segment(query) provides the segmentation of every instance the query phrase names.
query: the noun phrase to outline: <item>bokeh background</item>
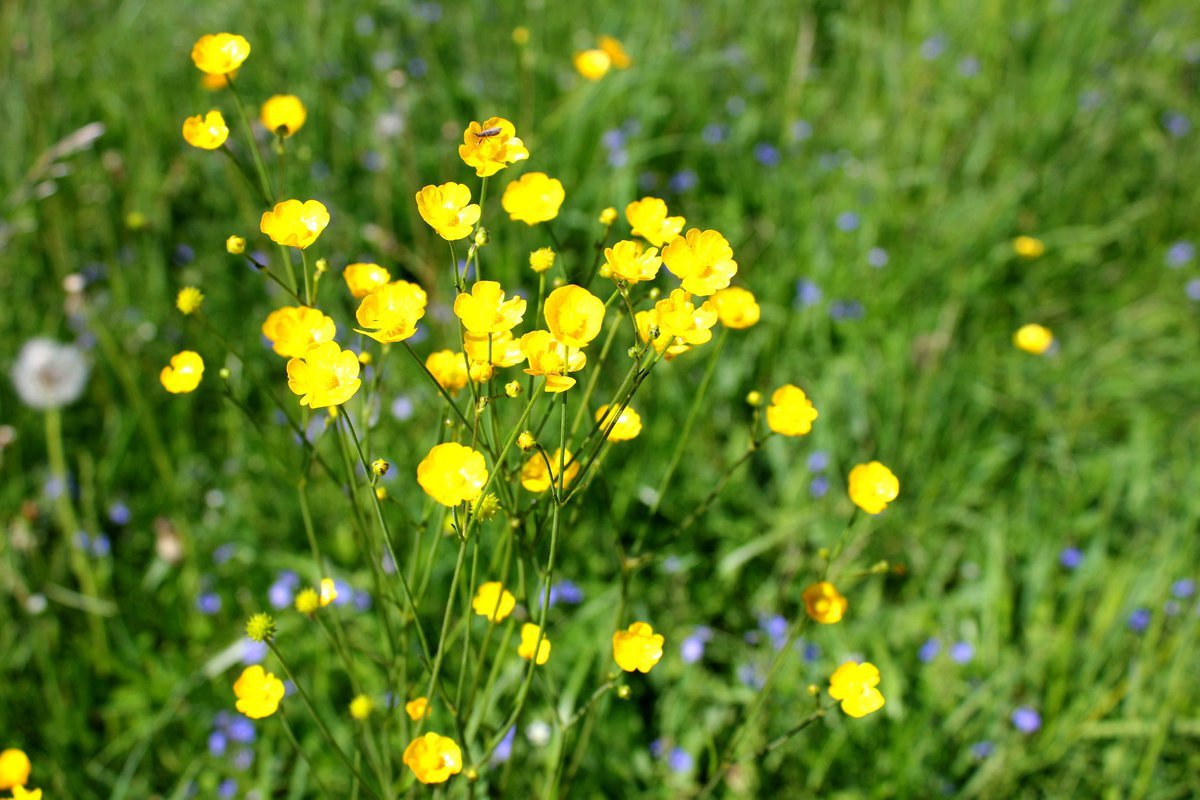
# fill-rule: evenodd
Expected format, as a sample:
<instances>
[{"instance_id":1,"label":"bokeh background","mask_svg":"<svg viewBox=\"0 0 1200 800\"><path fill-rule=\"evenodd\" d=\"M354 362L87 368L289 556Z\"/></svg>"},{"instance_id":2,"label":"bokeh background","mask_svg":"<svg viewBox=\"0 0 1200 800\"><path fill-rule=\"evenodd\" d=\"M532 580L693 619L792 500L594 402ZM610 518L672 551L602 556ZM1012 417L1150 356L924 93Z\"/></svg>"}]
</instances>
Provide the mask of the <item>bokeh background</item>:
<instances>
[{"instance_id":1,"label":"bokeh background","mask_svg":"<svg viewBox=\"0 0 1200 800\"><path fill-rule=\"evenodd\" d=\"M418 216L411 196L425 183L476 182L455 152L467 122L497 114L511 118L533 154L527 166L561 178L568 196L557 228L568 252L588 254L599 210L651 193L696 225L724 231L763 310L763 323L730 339L662 515L683 518L745 447L746 392L802 384L822 414L810 437L770 443L684 537L662 524L649 535L655 562L635 576L634 605L667 636L668 654L631 703L611 705L571 785L576 796L688 797L739 712L753 696L820 550L835 539L850 513L844 478L852 464L879 457L901 477L901 498L857 538L847 564L889 563L888 574L846 582L852 614L805 637L752 737L763 743L812 708L806 690L850 654L866 655L884 674L885 710L864 720L832 718L735 774L730 795L865 797L1186 797L1200 795L1197 627L1198 272L1200 7L1181 1L978 0L565 3L165 3L49 1L0 6L0 365L8 372L22 343L37 334L80 344L92 365L84 397L63 412L68 482L51 480L44 414L20 404L9 380L0 381L0 745L25 748L48 797L316 797L278 728L234 719L229 685L241 662L259 657L240 636L246 614L289 601L290 571L313 581L293 485L271 458L299 450L265 399L249 396L259 431L210 384L183 398L165 394L156 377L169 355L188 345L246 378L283 386L281 366L261 345L260 320L284 299L223 248L230 233L257 238L258 202L225 159L187 147L178 134L183 117L232 103L203 89L187 54L199 34L235 30L254 45L238 84L251 103L284 91L304 98L310 116L289 150L292 195L322 199L334 217L320 244L332 267L373 260L426 285L432 298L427 350L447 332L442 247ZM586 674L603 656L620 571L612 547L644 513L707 360L697 353L667 365L639 406L648 431L605 463L606 476L565 542L560 570L576 589L553 618L563 692L587 696ZM397 467L394 494L405 497L437 399L406 364L390 372L373 437ZM314 487L316 521L348 591L347 620L374 601L336 488ZM526 254L547 243L539 230L502 222L495 192L488 257L512 287L533 288ZM344 718L348 692L311 630L295 623L289 645L332 717ZM570 57L605 33L622 39L635 64L591 84L574 73ZM219 343L172 309L176 290L200 285L208 317L248 358L226 363ZM511 767L538 795L544 752L523 728ZM1057 346L1042 358L1015 350L1010 337L1026 321L1050 326ZM61 492L74 498L86 536L62 530L53 509ZM81 597L70 563L83 557L96 581L96 598ZM1046 243L1040 259L1017 258L1011 240L1026 233ZM300 720L318 768L338 769Z\"/></svg>"}]
</instances>

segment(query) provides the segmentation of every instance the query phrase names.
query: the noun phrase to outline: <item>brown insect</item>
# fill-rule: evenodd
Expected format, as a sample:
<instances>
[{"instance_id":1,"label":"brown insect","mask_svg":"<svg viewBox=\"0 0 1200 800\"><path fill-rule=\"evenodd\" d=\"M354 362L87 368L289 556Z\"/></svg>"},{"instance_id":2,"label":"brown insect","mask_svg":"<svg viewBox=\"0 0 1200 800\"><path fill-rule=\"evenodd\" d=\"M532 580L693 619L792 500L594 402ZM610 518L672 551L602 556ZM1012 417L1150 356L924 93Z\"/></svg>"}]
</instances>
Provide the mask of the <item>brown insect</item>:
<instances>
[{"instance_id":1,"label":"brown insect","mask_svg":"<svg viewBox=\"0 0 1200 800\"><path fill-rule=\"evenodd\" d=\"M497 136L501 131L501 127L497 126L481 130L475 134L478 139L483 140L481 139Z\"/></svg>"}]
</instances>

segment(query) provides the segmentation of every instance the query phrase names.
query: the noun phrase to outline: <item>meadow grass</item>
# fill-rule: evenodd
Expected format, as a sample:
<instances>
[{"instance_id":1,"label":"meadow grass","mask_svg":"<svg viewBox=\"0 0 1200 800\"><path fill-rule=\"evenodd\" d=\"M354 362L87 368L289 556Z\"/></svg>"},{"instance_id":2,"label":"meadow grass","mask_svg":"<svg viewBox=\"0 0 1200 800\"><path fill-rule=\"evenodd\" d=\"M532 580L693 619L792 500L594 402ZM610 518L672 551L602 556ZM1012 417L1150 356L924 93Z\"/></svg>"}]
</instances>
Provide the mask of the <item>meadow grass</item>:
<instances>
[{"instance_id":1,"label":"meadow grass","mask_svg":"<svg viewBox=\"0 0 1200 800\"><path fill-rule=\"evenodd\" d=\"M637 405L647 430L607 457L590 494L568 519L555 572L582 588L583 603L551 609L554 658L535 686L509 761L491 771L479 793L687 798L707 782L765 678L779 624L804 617L800 594L852 516L844 479L852 465L878 457L901 477L901 496L882 517L855 520L856 535L833 569L851 609L842 624L806 630L741 744L742 759L717 791L741 796L1181 798L1200 795L1196 601L1178 581L1198 578L1196 462L1200 399L1194 259L1169 269L1172 243L1196 238L1200 158L1187 120L1200 121L1200 10L1182 2L736 2L630 4L240 3L8 3L0 11L0 198L0 326L4 369L34 334L84 342L94 367L84 398L61 415L78 525L111 539L111 554L83 556L101 602L80 599L75 545L56 509L44 415L21 405L7 380L0 389L0 418L16 435L0 452L1 746L26 749L48 797L213 797L232 778L241 797L320 797L318 780L345 786L347 770L297 703L286 714L312 764L298 759L275 719L256 724L255 742L211 746L215 714L231 713L245 617L264 608L281 569L317 581L294 486L303 451L259 385L300 416L277 359L261 346L261 319L287 299L223 248L227 235L254 236L261 205L226 159L186 147L178 134L183 117L230 102L202 90L187 52L202 32L240 31L255 48L237 84L248 99L292 91L309 105L307 126L289 142L288 196L321 198L334 217L320 244L333 269L321 287L344 322L354 315L338 273L347 261L378 261L429 289L431 306L451 302L443 246L416 213L412 193L429 182L478 183L455 154L467 121L510 117L532 152L528 166L561 178L568 198L555 227L569 271L586 265L599 211L653 193L696 225L725 233L764 312L759 326L729 335L681 464L655 514L649 508L714 345L665 364ZM396 522L422 508L412 475L438 424L438 398L401 352L391 353L370 449L394 464L387 511ZM631 619L649 619L667 638L666 656L624 702L606 694L570 738L531 744L528 725L579 710L611 666L612 612L627 595ZM279 645L342 743L368 760L345 709L355 691L315 624L281 610ZM767 442L686 532L678 527L747 447L748 392L799 383L821 412L809 437ZM861 721L833 712L765 755L756 755L816 707L807 690L854 653L879 666L887 706ZM338 575L379 603L343 492L314 472L310 499L316 532ZM500 175L486 203L488 277L536 293L527 253L548 243L544 230L500 221ZM569 58L603 32L620 37L636 63L591 85L579 80ZM210 371L197 394L167 396L156 377L168 356L188 346L204 352ZM341 634L364 664L383 652L378 628L350 607ZM206 319L245 359L228 358L213 332L173 311L176 290L201 286ZM1027 321L1051 327L1058 347L1044 358L1015 350L1011 333ZM425 592L444 596L456 558L451 540L434 552ZM106 132L80 151L39 161L57 142L94 121ZM679 647L701 625L712 630L701 661L686 664ZM1020 233L1045 241L1042 258L1020 260L1010 243ZM430 314L422 355L453 332L446 317ZM224 364L257 426L217 388ZM631 571L619 559L642 536L650 559ZM1022 733L1011 718L1023 706L1040 714L1040 731ZM84 274L83 311L69 305L63 281ZM315 424L322 454L338 461L332 429ZM184 555L164 561L160 544L178 534ZM497 677L506 692L520 682L522 661ZM518 25L531 33L523 51L511 39ZM1066 547L1083 555L1074 568L1059 560ZM807 459L828 454L819 476Z\"/></svg>"}]
</instances>

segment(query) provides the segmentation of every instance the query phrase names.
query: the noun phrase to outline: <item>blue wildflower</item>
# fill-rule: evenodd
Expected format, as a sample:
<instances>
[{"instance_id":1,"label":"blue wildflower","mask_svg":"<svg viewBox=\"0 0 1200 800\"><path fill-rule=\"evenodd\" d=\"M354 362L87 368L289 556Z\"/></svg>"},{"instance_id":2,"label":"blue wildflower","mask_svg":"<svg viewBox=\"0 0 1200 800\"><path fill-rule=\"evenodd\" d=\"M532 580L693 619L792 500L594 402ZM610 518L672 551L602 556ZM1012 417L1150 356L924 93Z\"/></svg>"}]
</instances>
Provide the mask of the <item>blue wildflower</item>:
<instances>
[{"instance_id":1,"label":"blue wildflower","mask_svg":"<svg viewBox=\"0 0 1200 800\"><path fill-rule=\"evenodd\" d=\"M1042 727L1042 719L1039 713L1031 707L1027 706L1022 706L1017 708L1012 712L1011 719L1013 725L1021 732L1028 735L1036 732Z\"/></svg>"},{"instance_id":2,"label":"blue wildflower","mask_svg":"<svg viewBox=\"0 0 1200 800\"><path fill-rule=\"evenodd\" d=\"M1065 568L1073 570L1080 566L1083 560L1083 555L1082 551L1075 547L1066 547L1061 552L1059 556L1059 562Z\"/></svg>"},{"instance_id":3,"label":"blue wildflower","mask_svg":"<svg viewBox=\"0 0 1200 800\"><path fill-rule=\"evenodd\" d=\"M1145 608L1139 608L1130 613L1128 620L1128 626L1130 630L1136 633L1141 633L1145 631L1151 620L1151 612Z\"/></svg>"},{"instance_id":4,"label":"blue wildflower","mask_svg":"<svg viewBox=\"0 0 1200 800\"><path fill-rule=\"evenodd\" d=\"M922 645L918 651L918 657L921 662L925 663L929 663L933 661L941 651L941 643L939 639L935 638L928 638Z\"/></svg>"},{"instance_id":5,"label":"blue wildflower","mask_svg":"<svg viewBox=\"0 0 1200 800\"><path fill-rule=\"evenodd\" d=\"M1165 256L1165 262L1168 267L1177 269L1186 265L1194 259L1195 255L1195 247L1193 243L1189 241L1181 240L1171 244L1167 250Z\"/></svg>"},{"instance_id":6,"label":"blue wildflower","mask_svg":"<svg viewBox=\"0 0 1200 800\"><path fill-rule=\"evenodd\" d=\"M823 294L821 289L813 282L807 279L802 278L796 282L796 299L795 304L799 307L809 307L817 304L822 300Z\"/></svg>"},{"instance_id":7,"label":"blue wildflower","mask_svg":"<svg viewBox=\"0 0 1200 800\"><path fill-rule=\"evenodd\" d=\"M955 663L962 664L968 663L973 659L975 651L974 646L967 642L957 642L949 650L950 657Z\"/></svg>"}]
</instances>

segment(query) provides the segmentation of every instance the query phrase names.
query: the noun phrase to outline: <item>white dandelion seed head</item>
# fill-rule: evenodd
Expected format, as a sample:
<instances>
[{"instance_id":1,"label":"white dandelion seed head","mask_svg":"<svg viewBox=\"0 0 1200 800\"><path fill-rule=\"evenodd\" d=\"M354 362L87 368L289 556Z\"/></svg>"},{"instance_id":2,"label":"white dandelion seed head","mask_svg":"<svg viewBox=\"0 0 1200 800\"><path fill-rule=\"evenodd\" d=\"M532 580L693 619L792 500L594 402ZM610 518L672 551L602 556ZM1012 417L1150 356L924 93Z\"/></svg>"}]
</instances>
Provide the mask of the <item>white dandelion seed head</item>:
<instances>
[{"instance_id":1,"label":"white dandelion seed head","mask_svg":"<svg viewBox=\"0 0 1200 800\"><path fill-rule=\"evenodd\" d=\"M22 348L11 371L11 377L18 395L25 404L33 408L43 410L61 407L76 401L84 390L89 373L89 367L83 353L78 347L39 337L27 341Z\"/></svg>"}]
</instances>

